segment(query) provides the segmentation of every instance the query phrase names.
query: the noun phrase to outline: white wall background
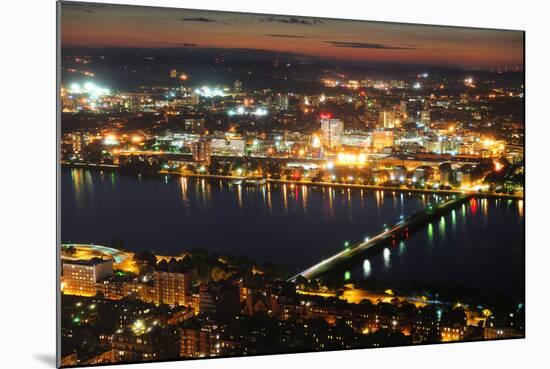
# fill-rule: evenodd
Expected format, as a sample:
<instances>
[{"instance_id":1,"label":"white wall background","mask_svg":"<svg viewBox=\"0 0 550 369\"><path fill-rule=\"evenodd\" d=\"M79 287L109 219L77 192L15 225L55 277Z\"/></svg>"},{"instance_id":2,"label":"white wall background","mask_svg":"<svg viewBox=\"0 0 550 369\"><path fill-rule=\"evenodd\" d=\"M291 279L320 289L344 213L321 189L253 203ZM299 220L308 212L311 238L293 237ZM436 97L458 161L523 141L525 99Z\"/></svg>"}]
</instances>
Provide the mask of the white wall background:
<instances>
[{"instance_id":1,"label":"white wall background","mask_svg":"<svg viewBox=\"0 0 550 369\"><path fill-rule=\"evenodd\" d=\"M527 108L527 191L526 208L527 230L527 339L497 342L452 344L415 347L345 351L332 353L301 354L157 364L141 364L139 368L226 368L287 368L382 367L464 368L545 366L550 312L548 293L549 232L550 226L546 215L550 210L546 187L548 183L549 116L548 41L547 19L549 12L544 1L472 0L450 1L400 0L385 1L237 0L112 0L118 3L330 17L452 25L520 29L527 30L526 84ZM0 73L0 247L2 258L0 269L0 368L30 368L53 367L55 362L55 111L55 4L53 0L3 1L1 14Z\"/></svg>"}]
</instances>

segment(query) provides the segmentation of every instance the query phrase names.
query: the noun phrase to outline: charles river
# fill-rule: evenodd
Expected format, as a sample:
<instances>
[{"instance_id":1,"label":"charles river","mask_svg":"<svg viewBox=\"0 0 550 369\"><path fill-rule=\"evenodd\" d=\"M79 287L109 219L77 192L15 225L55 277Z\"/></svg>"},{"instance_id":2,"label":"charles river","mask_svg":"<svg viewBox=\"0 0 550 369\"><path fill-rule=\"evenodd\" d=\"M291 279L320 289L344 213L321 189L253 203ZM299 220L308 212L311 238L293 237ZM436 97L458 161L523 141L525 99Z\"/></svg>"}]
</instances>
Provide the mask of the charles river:
<instances>
[{"instance_id":1,"label":"charles river","mask_svg":"<svg viewBox=\"0 0 550 369\"><path fill-rule=\"evenodd\" d=\"M157 179L142 179L107 171L61 168L62 199L62 242L109 244L114 239L123 240L125 249L130 251L155 250L157 254L176 255L183 251L197 248L234 255L244 255L260 263L284 264L291 273L298 272L342 250L346 241L352 244L380 232L386 224L391 224L423 208L435 196L394 192L271 184L260 187L248 187L227 181L172 177ZM358 278L372 278L397 286L413 281L451 287L460 286L491 294L500 293L512 299L523 300L524 288L524 218L523 200L489 199L472 200L412 234L405 240L381 249L360 260L345 274Z\"/></svg>"}]
</instances>

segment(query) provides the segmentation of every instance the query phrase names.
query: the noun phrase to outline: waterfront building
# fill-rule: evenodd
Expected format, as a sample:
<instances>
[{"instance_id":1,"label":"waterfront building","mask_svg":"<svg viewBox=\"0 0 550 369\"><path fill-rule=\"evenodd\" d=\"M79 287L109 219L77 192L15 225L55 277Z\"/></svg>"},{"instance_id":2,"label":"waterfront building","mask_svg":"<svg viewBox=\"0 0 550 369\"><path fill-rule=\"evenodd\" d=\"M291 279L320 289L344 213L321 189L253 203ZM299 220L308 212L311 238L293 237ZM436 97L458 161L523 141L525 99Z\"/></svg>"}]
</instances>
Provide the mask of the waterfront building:
<instances>
[{"instance_id":1,"label":"waterfront building","mask_svg":"<svg viewBox=\"0 0 550 369\"><path fill-rule=\"evenodd\" d=\"M211 149L210 142L204 139L200 139L202 140L197 141L192 144L192 153L193 161L198 163L207 165L210 164L211 156Z\"/></svg>"},{"instance_id":2,"label":"waterfront building","mask_svg":"<svg viewBox=\"0 0 550 369\"><path fill-rule=\"evenodd\" d=\"M97 291L97 282L106 278L113 274L113 259L108 259L93 258L88 260L64 260L62 268L63 277L62 292L69 295L90 296L96 295Z\"/></svg>"},{"instance_id":3,"label":"waterfront building","mask_svg":"<svg viewBox=\"0 0 550 369\"><path fill-rule=\"evenodd\" d=\"M244 139L240 138L213 138L210 143L211 151L213 155L236 156L244 156L246 143Z\"/></svg>"}]
</instances>

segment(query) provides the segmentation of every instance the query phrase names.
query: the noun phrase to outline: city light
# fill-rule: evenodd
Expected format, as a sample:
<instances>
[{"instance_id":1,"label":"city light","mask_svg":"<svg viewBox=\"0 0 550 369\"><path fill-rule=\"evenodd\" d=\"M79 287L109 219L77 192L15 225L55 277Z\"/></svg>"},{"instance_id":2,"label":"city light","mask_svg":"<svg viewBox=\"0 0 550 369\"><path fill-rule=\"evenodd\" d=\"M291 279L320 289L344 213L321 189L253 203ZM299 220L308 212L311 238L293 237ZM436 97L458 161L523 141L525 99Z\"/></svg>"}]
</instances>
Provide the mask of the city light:
<instances>
[{"instance_id":1,"label":"city light","mask_svg":"<svg viewBox=\"0 0 550 369\"><path fill-rule=\"evenodd\" d=\"M69 87L69 92L75 94L86 94L90 95L94 97L99 97L104 95L108 95L112 92L107 88L100 87L92 82L85 82L83 86L77 83L72 83Z\"/></svg>"},{"instance_id":2,"label":"city light","mask_svg":"<svg viewBox=\"0 0 550 369\"><path fill-rule=\"evenodd\" d=\"M342 164L353 164L360 165L365 164L367 158L366 154L362 153L358 154L351 153L341 152L337 154L337 163Z\"/></svg>"},{"instance_id":3,"label":"city light","mask_svg":"<svg viewBox=\"0 0 550 369\"><path fill-rule=\"evenodd\" d=\"M116 135L112 134L110 134L104 137L103 143L106 145L110 145L110 146L119 144L119 142Z\"/></svg>"},{"instance_id":4,"label":"city light","mask_svg":"<svg viewBox=\"0 0 550 369\"><path fill-rule=\"evenodd\" d=\"M230 116L241 115L252 115L260 117L268 115L268 110L262 107L259 107L254 110L247 110L244 106L240 106L235 109L229 109L226 113Z\"/></svg>"},{"instance_id":5,"label":"city light","mask_svg":"<svg viewBox=\"0 0 550 369\"><path fill-rule=\"evenodd\" d=\"M132 326L132 331L133 331L135 335L141 335L145 333L147 329L147 328L143 320L137 319Z\"/></svg>"},{"instance_id":6,"label":"city light","mask_svg":"<svg viewBox=\"0 0 550 369\"><path fill-rule=\"evenodd\" d=\"M108 246L62 243L60 276L63 338L68 344L67 366L153 360L207 357L262 353L256 343L268 342L276 352L335 350L360 347L520 337L524 332L522 305L496 306L488 296L496 291L522 297L522 287L506 280L508 269L521 270L523 260L500 241L502 231L511 240L523 240L525 162L523 98L524 87L518 73L478 72L447 65L428 74L425 67L393 68L359 65L359 54L368 54L372 44L324 42L342 54L341 62L315 66L293 56L280 54L255 63L253 52L241 61L242 48L236 51L228 47L207 50L203 39L177 41L196 42L197 47L168 53L150 47L146 52L128 52L122 64L108 47L76 57L72 51L62 61L67 80L61 90L62 127L59 147L64 188L69 188L62 219L71 239L110 242ZM466 239L498 247L498 256L512 266L505 270L489 263L495 259L493 246L458 265L452 257ZM283 36L297 33L301 20L277 23ZM190 16L184 25L217 28L207 17ZM406 277L410 268L422 271L420 288L411 285ZM398 47L383 56L414 54L418 51ZM301 44L300 38L272 38L267 40ZM481 287L475 285L486 273L496 276ZM348 39L334 31L319 40ZM459 55L454 53L431 60L436 64ZM454 312L456 295L468 299ZM475 226L478 220L488 224L481 233ZM483 271L467 267L473 262L483 264ZM499 61L496 55L481 64ZM467 296L458 287L476 292ZM355 58L346 63L346 52Z\"/></svg>"},{"instance_id":7,"label":"city light","mask_svg":"<svg viewBox=\"0 0 550 369\"><path fill-rule=\"evenodd\" d=\"M317 148L316 149L321 147L321 141L318 135L317 134L313 134L312 137L312 142L311 144L313 148Z\"/></svg>"},{"instance_id":8,"label":"city light","mask_svg":"<svg viewBox=\"0 0 550 369\"><path fill-rule=\"evenodd\" d=\"M200 96L209 98L216 97L223 97L227 95L222 89L218 88L212 88L207 86L203 86L194 90L195 94L199 95Z\"/></svg>"}]
</instances>

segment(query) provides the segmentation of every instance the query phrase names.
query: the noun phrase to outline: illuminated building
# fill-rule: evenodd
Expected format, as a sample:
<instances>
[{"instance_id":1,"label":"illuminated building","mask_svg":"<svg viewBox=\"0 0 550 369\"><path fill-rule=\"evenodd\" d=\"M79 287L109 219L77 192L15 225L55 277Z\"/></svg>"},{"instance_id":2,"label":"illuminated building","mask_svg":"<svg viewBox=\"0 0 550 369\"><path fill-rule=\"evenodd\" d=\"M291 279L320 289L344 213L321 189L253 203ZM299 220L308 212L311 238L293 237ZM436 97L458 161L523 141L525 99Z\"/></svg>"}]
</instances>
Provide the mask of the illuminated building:
<instances>
[{"instance_id":1,"label":"illuminated building","mask_svg":"<svg viewBox=\"0 0 550 369\"><path fill-rule=\"evenodd\" d=\"M406 85L405 86L405 81L401 80L390 80L389 84L390 88L400 89L404 89Z\"/></svg>"},{"instance_id":2,"label":"illuminated building","mask_svg":"<svg viewBox=\"0 0 550 369\"><path fill-rule=\"evenodd\" d=\"M363 134L344 134L342 138L342 145L346 146L357 147L365 149L369 147L371 143L370 139L367 135Z\"/></svg>"},{"instance_id":3,"label":"illuminated building","mask_svg":"<svg viewBox=\"0 0 550 369\"><path fill-rule=\"evenodd\" d=\"M77 103L77 98L71 94L65 93L61 96L61 100L62 110L64 112L76 112L78 104Z\"/></svg>"},{"instance_id":4,"label":"illuminated building","mask_svg":"<svg viewBox=\"0 0 550 369\"><path fill-rule=\"evenodd\" d=\"M188 358L193 357L211 357L220 355L220 338L217 325L213 323L206 323L201 326L197 325L190 327L182 328L180 332L180 357Z\"/></svg>"},{"instance_id":5,"label":"illuminated building","mask_svg":"<svg viewBox=\"0 0 550 369\"><path fill-rule=\"evenodd\" d=\"M175 133L167 131L162 135L155 136L155 143L161 145L165 144L168 145L180 148L185 146L189 147L196 141L200 140L200 135L192 133Z\"/></svg>"},{"instance_id":6,"label":"illuminated building","mask_svg":"<svg viewBox=\"0 0 550 369\"><path fill-rule=\"evenodd\" d=\"M284 94L277 94L275 97L275 107L279 110L288 110L289 106L289 99L288 95Z\"/></svg>"},{"instance_id":7,"label":"illuminated building","mask_svg":"<svg viewBox=\"0 0 550 369\"><path fill-rule=\"evenodd\" d=\"M185 130L189 131L193 133L203 133L205 128L205 119L203 118L187 118L184 120L184 124Z\"/></svg>"},{"instance_id":8,"label":"illuminated building","mask_svg":"<svg viewBox=\"0 0 550 369\"><path fill-rule=\"evenodd\" d=\"M170 72L170 78L177 78L178 74L177 75L177 70L175 69L171 69Z\"/></svg>"},{"instance_id":9,"label":"illuminated building","mask_svg":"<svg viewBox=\"0 0 550 369\"><path fill-rule=\"evenodd\" d=\"M466 327L453 327L447 326L441 328L441 341L444 342L460 341L463 340L466 333Z\"/></svg>"},{"instance_id":10,"label":"illuminated building","mask_svg":"<svg viewBox=\"0 0 550 369\"><path fill-rule=\"evenodd\" d=\"M428 111L424 110L420 112L420 123L425 126L429 126L431 122L431 116L430 111Z\"/></svg>"},{"instance_id":11,"label":"illuminated building","mask_svg":"<svg viewBox=\"0 0 550 369\"><path fill-rule=\"evenodd\" d=\"M240 138L213 138L210 143L211 150L213 155L239 156L243 156L245 152L245 140Z\"/></svg>"},{"instance_id":12,"label":"illuminated building","mask_svg":"<svg viewBox=\"0 0 550 369\"><path fill-rule=\"evenodd\" d=\"M124 96L125 100L124 105L127 111L132 112L139 112L143 111L143 106L147 97L145 94L141 93L125 93Z\"/></svg>"},{"instance_id":13,"label":"illuminated building","mask_svg":"<svg viewBox=\"0 0 550 369\"><path fill-rule=\"evenodd\" d=\"M176 272L162 271L156 270L153 275L154 283L154 302L157 304L182 305L187 305L191 303L192 274L191 270Z\"/></svg>"},{"instance_id":14,"label":"illuminated building","mask_svg":"<svg viewBox=\"0 0 550 369\"><path fill-rule=\"evenodd\" d=\"M379 114L379 122L380 126L386 129L391 129L396 127L396 116L395 112L391 111L381 111Z\"/></svg>"},{"instance_id":15,"label":"illuminated building","mask_svg":"<svg viewBox=\"0 0 550 369\"><path fill-rule=\"evenodd\" d=\"M362 153L358 154L342 152L341 152L337 154L337 162L340 164L346 164L361 165L366 163L367 157L366 155Z\"/></svg>"},{"instance_id":16,"label":"illuminated building","mask_svg":"<svg viewBox=\"0 0 550 369\"><path fill-rule=\"evenodd\" d=\"M238 80L237 79L234 83L233 88L235 93L240 93L242 90L242 82Z\"/></svg>"},{"instance_id":17,"label":"illuminated building","mask_svg":"<svg viewBox=\"0 0 550 369\"><path fill-rule=\"evenodd\" d=\"M485 327L483 331L483 339L497 339L512 338L523 337L523 333L513 328L507 327L502 327L498 328L494 327Z\"/></svg>"},{"instance_id":18,"label":"illuminated building","mask_svg":"<svg viewBox=\"0 0 550 369\"><path fill-rule=\"evenodd\" d=\"M179 349L178 330L171 327L162 327L161 325L138 320L132 326L116 332L112 337L112 343L113 363L127 362L161 360L174 359L178 357Z\"/></svg>"},{"instance_id":19,"label":"illuminated building","mask_svg":"<svg viewBox=\"0 0 550 369\"><path fill-rule=\"evenodd\" d=\"M105 279L113 274L113 259L107 259L94 258L87 260L64 260L62 269L63 275L63 288L62 292L69 295L90 296L96 295L97 291L96 283L101 280Z\"/></svg>"},{"instance_id":20,"label":"illuminated building","mask_svg":"<svg viewBox=\"0 0 550 369\"><path fill-rule=\"evenodd\" d=\"M420 123L420 117L422 109L422 101L419 99L409 99L406 104L407 110L408 122L415 123Z\"/></svg>"},{"instance_id":21,"label":"illuminated building","mask_svg":"<svg viewBox=\"0 0 550 369\"><path fill-rule=\"evenodd\" d=\"M387 147L392 147L394 144L394 135L393 131L389 130L376 130L372 132L372 145L375 150L380 151Z\"/></svg>"},{"instance_id":22,"label":"illuminated building","mask_svg":"<svg viewBox=\"0 0 550 369\"><path fill-rule=\"evenodd\" d=\"M204 164L208 165L210 163L211 155L211 151L210 142L203 139L197 141L192 144L192 157L195 162Z\"/></svg>"},{"instance_id":23,"label":"illuminated building","mask_svg":"<svg viewBox=\"0 0 550 369\"><path fill-rule=\"evenodd\" d=\"M101 292L106 299L115 300L119 300L123 298L128 298L140 300L146 302L153 302L155 293L153 285L141 282L137 279L131 279L130 277L124 276L113 275L101 281L97 284L98 292Z\"/></svg>"},{"instance_id":24,"label":"illuminated building","mask_svg":"<svg viewBox=\"0 0 550 369\"><path fill-rule=\"evenodd\" d=\"M342 141L344 134L344 125L342 119L334 119L327 117L321 116L321 131L322 135L321 139L323 146L331 148L338 147L342 145Z\"/></svg>"},{"instance_id":25,"label":"illuminated building","mask_svg":"<svg viewBox=\"0 0 550 369\"><path fill-rule=\"evenodd\" d=\"M226 96L226 94L223 89L217 87L213 88L212 88L208 86L203 86L200 88L198 88L193 91L196 95L208 98L217 97L221 97Z\"/></svg>"},{"instance_id":26,"label":"illuminated building","mask_svg":"<svg viewBox=\"0 0 550 369\"><path fill-rule=\"evenodd\" d=\"M446 137L440 136L427 141L426 141L424 145L426 147L427 151L432 153L439 154L445 154L449 153L452 154L456 154L459 150L459 146L458 142L454 139L450 139Z\"/></svg>"},{"instance_id":27,"label":"illuminated building","mask_svg":"<svg viewBox=\"0 0 550 369\"><path fill-rule=\"evenodd\" d=\"M521 328L513 319L514 314L510 314L510 315L507 319L497 318L494 316L490 316L487 320L486 318L485 326L483 330L483 339L497 339L524 337L524 334L520 328Z\"/></svg>"}]
</instances>

